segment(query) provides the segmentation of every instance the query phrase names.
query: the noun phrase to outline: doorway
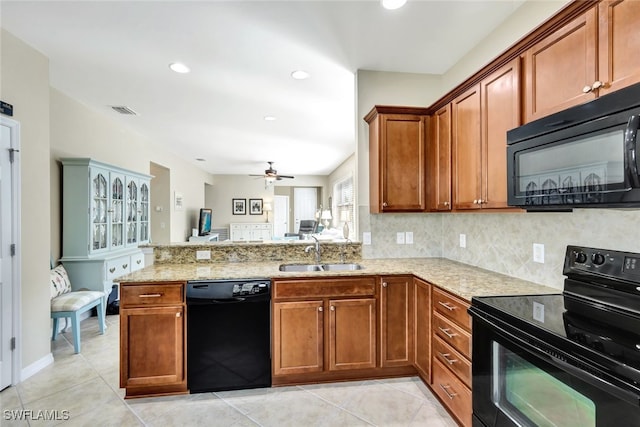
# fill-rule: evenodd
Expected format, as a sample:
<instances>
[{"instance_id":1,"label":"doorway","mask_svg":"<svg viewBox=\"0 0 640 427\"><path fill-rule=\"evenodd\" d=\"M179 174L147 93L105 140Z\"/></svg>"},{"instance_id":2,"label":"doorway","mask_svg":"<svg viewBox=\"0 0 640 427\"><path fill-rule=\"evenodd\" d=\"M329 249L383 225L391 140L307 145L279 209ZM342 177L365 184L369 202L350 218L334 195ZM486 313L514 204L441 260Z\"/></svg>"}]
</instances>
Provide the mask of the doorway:
<instances>
[{"instance_id":1,"label":"doorway","mask_svg":"<svg viewBox=\"0 0 640 427\"><path fill-rule=\"evenodd\" d=\"M19 355L15 348L16 331L18 330L19 308L19 254L20 234L18 208L20 203L19 168L19 123L0 116L0 219L0 287L0 390L18 382L18 367Z\"/></svg>"},{"instance_id":2,"label":"doorway","mask_svg":"<svg viewBox=\"0 0 640 427\"><path fill-rule=\"evenodd\" d=\"M318 205L318 189L315 187L294 187L294 230L299 230L300 220L314 220Z\"/></svg>"},{"instance_id":3,"label":"doorway","mask_svg":"<svg viewBox=\"0 0 640 427\"><path fill-rule=\"evenodd\" d=\"M279 238L283 238L288 231L289 233L289 196L279 195L274 195L273 217L274 229L274 236Z\"/></svg>"}]
</instances>

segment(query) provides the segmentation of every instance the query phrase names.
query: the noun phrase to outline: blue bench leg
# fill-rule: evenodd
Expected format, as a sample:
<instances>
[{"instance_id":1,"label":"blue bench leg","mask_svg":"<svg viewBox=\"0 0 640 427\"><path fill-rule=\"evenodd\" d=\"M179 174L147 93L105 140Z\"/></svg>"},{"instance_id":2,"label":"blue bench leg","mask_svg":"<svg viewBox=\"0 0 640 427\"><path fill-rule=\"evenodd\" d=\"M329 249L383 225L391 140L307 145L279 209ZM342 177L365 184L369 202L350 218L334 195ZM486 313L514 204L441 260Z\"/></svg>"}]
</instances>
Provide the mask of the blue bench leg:
<instances>
[{"instance_id":1,"label":"blue bench leg","mask_svg":"<svg viewBox=\"0 0 640 427\"><path fill-rule=\"evenodd\" d=\"M73 313L71 319L75 353L80 353L81 344L80 343L80 315L79 310Z\"/></svg>"},{"instance_id":2,"label":"blue bench leg","mask_svg":"<svg viewBox=\"0 0 640 427\"><path fill-rule=\"evenodd\" d=\"M53 328L52 337L52 341L55 341L57 337L58 331L58 319L59 318L55 317L53 319Z\"/></svg>"},{"instance_id":3,"label":"blue bench leg","mask_svg":"<svg viewBox=\"0 0 640 427\"><path fill-rule=\"evenodd\" d=\"M99 326L100 334L104 334L105 330L105 308L103 299L101 298L99 303L97 306L97 311Z\"/></svg>"}]
</instances>

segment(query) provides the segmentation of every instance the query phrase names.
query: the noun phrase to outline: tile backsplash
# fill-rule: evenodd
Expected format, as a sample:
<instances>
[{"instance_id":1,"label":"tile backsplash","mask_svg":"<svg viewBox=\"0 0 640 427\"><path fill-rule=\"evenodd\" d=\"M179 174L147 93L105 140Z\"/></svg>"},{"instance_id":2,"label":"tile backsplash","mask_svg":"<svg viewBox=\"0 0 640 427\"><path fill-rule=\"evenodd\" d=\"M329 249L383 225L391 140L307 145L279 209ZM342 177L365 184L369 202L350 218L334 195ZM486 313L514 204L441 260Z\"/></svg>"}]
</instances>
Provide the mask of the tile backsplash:
<instances>
[{"instance_id":1,"label":"tile backsplash","mask_svg":"<svg viewBox=\"0 0 640 427\"><path fill-rule=\"evenodd\" d=\"M560 289L563 285L562 267L567 244L636 252L640 252L640 210L596 209L577 209L571 213L512 213L382 214L373 215L368 213L368 206L362 206L359 213L360 221L360 232L371 231L373 244L362 246L363 258L426 257L442 257ZM396 232L413 231L414 245L396 244ZM533 262L533 243L544 244L544 264ZM459 234L466 234L466 249L459 246Z\"/></svg>"}]
</instances>

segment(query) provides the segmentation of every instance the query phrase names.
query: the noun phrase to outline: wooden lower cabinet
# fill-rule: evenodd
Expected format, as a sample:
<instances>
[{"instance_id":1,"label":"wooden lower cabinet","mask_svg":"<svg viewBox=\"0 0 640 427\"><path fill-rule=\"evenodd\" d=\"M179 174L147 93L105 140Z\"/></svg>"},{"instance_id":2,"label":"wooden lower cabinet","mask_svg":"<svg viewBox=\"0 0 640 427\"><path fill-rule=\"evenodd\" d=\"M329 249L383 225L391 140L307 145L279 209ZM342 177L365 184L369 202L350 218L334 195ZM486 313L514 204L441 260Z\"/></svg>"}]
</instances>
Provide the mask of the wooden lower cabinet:
<instances>
[{"instance_id":1,"label":"wooden lower cabinet","mask_svg":"<svg viewBox=\"0 0 640 427\"><path fill-rule=\"evenodd\" d=\"M173 282L164 284L133 284L121 283L120 294L120 387L126 388L126 398L168 394L187 393L185 356L186 344L185 323L184 283Z\"/></svg>"},{"instance_id":2,"label":"wooden lower cabinet","mask_svg":"<svg viewBox=\"0 0 640 427\"><path fill-rule=\"evenodd\" d=\"M467 427L472 427L472 397L470 388L466 386L446 367L436 359L433 360L432 371L433 379L431 388L435 394L439 397L441 402L443 403L462 426Z\"/></svg>"},{"instance_id":3,"label":"wooden lower cabinet","mask_svg":"<svg viewBox=\"0 0 640 427\"><path fill-rule=\"evenodd\" d=\"M329 315L330 333L328 342L329 346L329 362L328 367L329 371L353 369L376 368L376 305L375 298L359 299L329 300Z\"/></svg>"},{"instance_id":4,"label":"wooden lower cabinet","mask_svg":"<svg viewBox=\"0 0 640 427\"><path fill-rule=\"evenodd\" d=\"M380 358L382 367L404 366L412 366L413 360L413 276L384 276L379 279L380 283L380 323L381 327L380 342Z\"/></svg>"},{"instance_id":5,"label":"wooden lower cabinet","mask_svg":"<svg viewBox=\"0 0 640 427\"><path fill-rule=\"evenodd\" d=\"M414 364L422 380L427 383L431 383L431 285L427 282L414 278L414 319L413 323L414 333Z\"/></svg>"}]
</instances>

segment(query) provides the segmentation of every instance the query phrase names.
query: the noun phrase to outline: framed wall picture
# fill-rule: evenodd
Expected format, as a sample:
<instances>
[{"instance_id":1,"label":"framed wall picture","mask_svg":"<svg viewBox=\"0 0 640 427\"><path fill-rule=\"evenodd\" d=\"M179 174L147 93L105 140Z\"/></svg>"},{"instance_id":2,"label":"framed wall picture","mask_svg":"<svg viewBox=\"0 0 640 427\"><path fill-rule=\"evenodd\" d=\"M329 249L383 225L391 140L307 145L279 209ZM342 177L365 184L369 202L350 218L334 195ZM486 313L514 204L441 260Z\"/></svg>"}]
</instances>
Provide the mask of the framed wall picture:
<instances>
[{"instance_id":1,"label":"framed wall picture","mask_svg":"<svg viewBox=\"0 0 640 427\"><path fill-rule=\"evenodd\" d=\"M249 211L250 215L262 215L263 213L263 199L249 199Z\"/></svg>"},{"instance_id":2,"label":"framed wall picture","mask_svg":"<svg viewBox=\"0 0 640 427\"><path fill-rule=\"evenodd\" d=\"M232 211L233 215L246 215L246 199L233 198L232 201Z\"/></svg>"}]
</instances>

